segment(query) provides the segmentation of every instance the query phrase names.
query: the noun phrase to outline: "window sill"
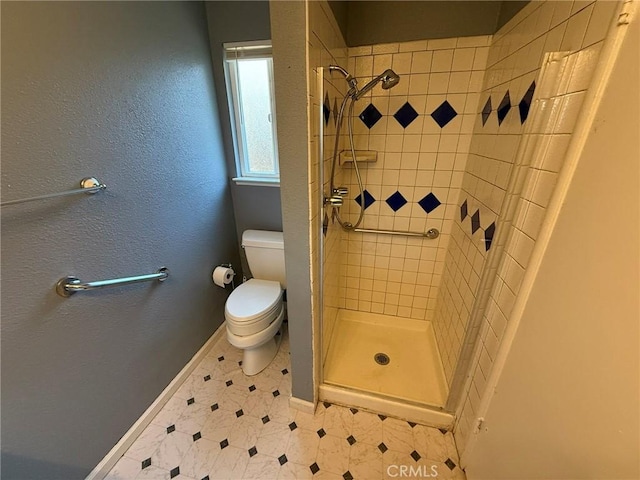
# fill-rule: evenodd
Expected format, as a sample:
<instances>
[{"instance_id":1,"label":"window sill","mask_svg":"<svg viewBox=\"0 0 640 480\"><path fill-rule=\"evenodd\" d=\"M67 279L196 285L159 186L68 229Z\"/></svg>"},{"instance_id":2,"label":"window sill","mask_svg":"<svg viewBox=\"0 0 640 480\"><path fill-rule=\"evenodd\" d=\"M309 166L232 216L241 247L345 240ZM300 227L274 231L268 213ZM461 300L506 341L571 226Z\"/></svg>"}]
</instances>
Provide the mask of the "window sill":
<instances>
[{"instance_id":1,"label":"window sill","mask_svg":"<svg viewBox=\"0 0 640 480\"><path fill-rule=\"evenodd\" d=\"M279 178L271 178L249 177L235 177L231 179L238 185L260 186L273 187L280 187L280 182Z\"/></svg>"}]
</instances>

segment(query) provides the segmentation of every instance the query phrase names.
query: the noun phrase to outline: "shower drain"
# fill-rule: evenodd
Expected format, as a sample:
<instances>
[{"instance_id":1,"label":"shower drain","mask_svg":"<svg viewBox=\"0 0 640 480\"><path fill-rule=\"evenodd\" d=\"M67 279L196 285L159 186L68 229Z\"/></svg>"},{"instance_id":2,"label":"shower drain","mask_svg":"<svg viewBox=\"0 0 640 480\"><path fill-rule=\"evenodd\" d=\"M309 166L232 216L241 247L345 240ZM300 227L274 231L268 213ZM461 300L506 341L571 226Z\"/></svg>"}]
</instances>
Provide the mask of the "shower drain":
<instances>
[{"instance_id":1,"label":"shower drain","mask_svg":"<svg viewBox=\"0 0 640 480\"><path fill-rule=\"evenodd\" d=\"M376 353L374 356L374 361L380 365L388 365L390 361L390 359L388 355L384 353Z\"/></svg>"}]
</instances>

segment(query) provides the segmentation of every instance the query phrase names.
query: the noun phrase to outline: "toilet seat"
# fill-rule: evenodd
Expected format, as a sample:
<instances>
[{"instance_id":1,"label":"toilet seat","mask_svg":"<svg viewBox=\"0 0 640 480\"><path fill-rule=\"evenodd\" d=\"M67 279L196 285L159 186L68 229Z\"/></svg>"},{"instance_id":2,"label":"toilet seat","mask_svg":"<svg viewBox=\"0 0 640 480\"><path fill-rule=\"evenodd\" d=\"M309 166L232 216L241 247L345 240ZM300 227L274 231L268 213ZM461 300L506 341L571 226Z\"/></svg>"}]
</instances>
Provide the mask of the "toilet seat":
<instances>
[{"instance_id":1,"label":"toilet seat","mask_svg":"<svg viewBox=\"0 0 640 480\"><path fill-rule=\"evenodd\" d=\"M283 292L279 282L256 279L250 279L233 291L227 300L225 307L225 316L229 331L238 336L249 336L266 329L279 315L283 308L282 301Z\"/></svg>"}]
</instances>

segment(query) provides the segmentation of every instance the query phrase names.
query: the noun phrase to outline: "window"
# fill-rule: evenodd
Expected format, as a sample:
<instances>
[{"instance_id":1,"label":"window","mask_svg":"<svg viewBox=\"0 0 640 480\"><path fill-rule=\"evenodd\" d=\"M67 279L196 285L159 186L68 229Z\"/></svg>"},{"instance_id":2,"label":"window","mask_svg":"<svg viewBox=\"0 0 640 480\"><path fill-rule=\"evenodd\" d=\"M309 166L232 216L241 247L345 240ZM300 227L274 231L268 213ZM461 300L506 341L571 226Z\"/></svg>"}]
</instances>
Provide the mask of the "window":
<instances>
[{"instance_id":1,"label":"window","mask_svg":"<svg viewBox=\"0 0 640 480\"><path fill-rule=\"evenodd\" d=\"M232 116L232 128L238 177L233 180L240 184L279 184L279 173L276 134L273 81L273 66L270 42L257 42L225 43L225 70L230 111Z\"/></svg>"}]
</instances>

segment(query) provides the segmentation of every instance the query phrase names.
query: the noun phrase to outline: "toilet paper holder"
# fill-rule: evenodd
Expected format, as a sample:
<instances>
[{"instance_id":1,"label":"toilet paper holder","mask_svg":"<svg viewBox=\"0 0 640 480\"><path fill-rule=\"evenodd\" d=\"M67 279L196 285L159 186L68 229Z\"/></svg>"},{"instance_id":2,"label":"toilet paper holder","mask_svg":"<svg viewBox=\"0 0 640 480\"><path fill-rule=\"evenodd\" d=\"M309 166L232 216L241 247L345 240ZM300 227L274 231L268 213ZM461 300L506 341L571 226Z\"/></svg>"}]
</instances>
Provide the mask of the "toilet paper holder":
<instances>
[{"instance_id":1,"label":"toilet paper holder","mask_svg":"<svg viewBox=\"0 0 640 480\"><path fill-rule=\"evenodd\" d=\"M214 269L212 275L214 282L215 283L219 286L225 289L230 284L233 291L235 288L235 281L234 281L236 274L231 263L223 263L213 268ZM221 269L219 268L230 269L231 271L231 275L230 282L225 282L221 285L216 283L215 274L216 270Z\"/></svg>"}]
</instances>

